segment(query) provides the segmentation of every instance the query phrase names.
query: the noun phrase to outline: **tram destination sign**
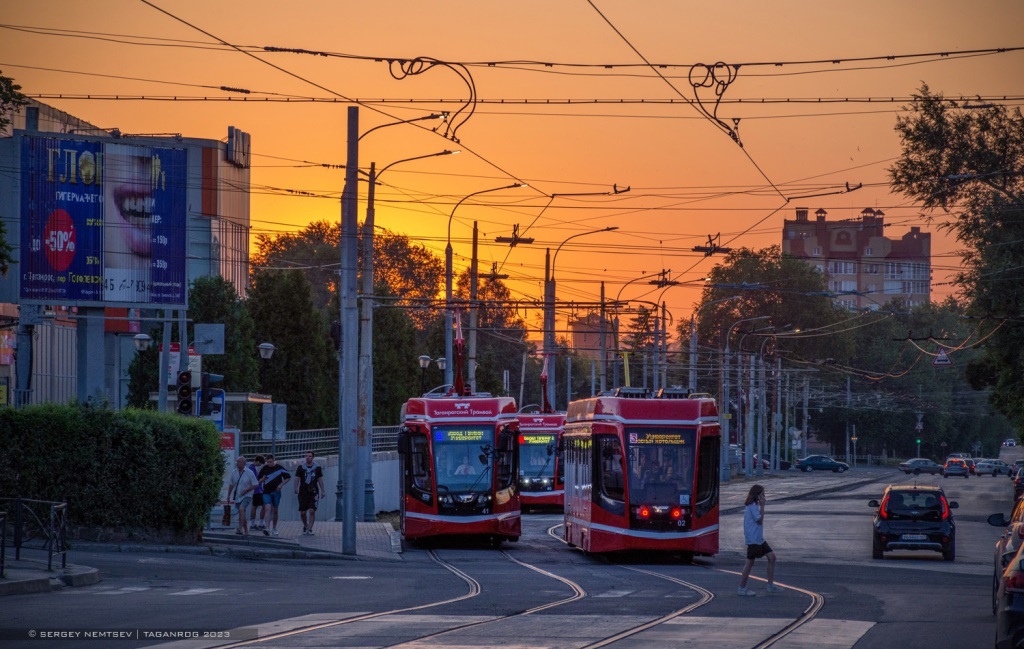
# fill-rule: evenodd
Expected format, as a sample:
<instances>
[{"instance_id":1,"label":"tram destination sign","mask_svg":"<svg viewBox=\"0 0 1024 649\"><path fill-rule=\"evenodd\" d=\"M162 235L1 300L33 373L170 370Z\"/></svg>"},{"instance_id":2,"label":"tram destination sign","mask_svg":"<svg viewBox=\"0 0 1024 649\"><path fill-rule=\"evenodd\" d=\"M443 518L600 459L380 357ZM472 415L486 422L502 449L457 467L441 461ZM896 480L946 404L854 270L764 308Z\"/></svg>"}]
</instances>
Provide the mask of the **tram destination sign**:
<instances>
[{"instance_id":1,"label":"tram destination sign","mask_svg":"<svg viewBox=\"0 0 1024 649\"><path fill-rule=\"evenodd\" d=\"M478 442L484 441L485 437L490 433L489 429L483 428L459 428L455 429L434 429L434 442L449 442L453 443Z\"/></svg>"},{"instance_id":2,"label":"tram destination sign","mask_svg":"<svg viewBox=\"0 0 1024 649\"><path fill-rule=\"evenodd\" d=\"M555 434L528 434L524 435L521 435L521 444L530 445L546 445L555 442L556 438Z\"/></svg>"},{"instance_id":3,"label":"tram destination sign","mask_svg":"<svg viewBox=\"0 0 1024 649\"><path fill-rule=\"evenodd\" d=\"M631 432L629 435L629 443L635 445L686 445L688 442L688 436L681 432L676 433L656 432Z\"/></svg>"}]
</instances>

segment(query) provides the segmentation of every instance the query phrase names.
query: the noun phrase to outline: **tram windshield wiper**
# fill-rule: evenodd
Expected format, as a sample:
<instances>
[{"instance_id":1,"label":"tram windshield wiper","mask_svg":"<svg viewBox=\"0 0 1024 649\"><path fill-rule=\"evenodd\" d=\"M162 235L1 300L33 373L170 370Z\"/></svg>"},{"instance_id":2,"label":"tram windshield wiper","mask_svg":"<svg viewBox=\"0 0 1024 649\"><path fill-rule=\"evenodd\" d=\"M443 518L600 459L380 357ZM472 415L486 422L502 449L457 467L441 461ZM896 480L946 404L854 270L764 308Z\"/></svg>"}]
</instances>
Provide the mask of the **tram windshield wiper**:
<instances>
[{"instance_id":1,"label":"tram windshield wiper","mask_svg":"<svg viewBox=\"0 0 1024 649\"><path fill-rule=\"evenodd\" d=\"M478 494L476 488L480 481L487 473L491 468L491 464L486 465L477 478L469 488L468 491L470 493L476 495Z\"/></svg>"}]
</instances>

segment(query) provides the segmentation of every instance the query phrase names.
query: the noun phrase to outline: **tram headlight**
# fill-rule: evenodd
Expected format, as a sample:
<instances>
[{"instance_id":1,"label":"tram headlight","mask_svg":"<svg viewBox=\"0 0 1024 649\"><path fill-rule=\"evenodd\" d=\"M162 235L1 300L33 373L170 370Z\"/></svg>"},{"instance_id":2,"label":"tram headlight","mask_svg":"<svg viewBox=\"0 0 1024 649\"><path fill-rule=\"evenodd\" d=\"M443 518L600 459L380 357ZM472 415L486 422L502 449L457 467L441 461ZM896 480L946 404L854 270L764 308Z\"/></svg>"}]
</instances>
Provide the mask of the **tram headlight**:
<instances>
[{"instance_id":1,"label":"tram headlight","mask_svg":"<svg viewBox=\"0 0 1024 649\"><path fill-rule=\"evenodd\" d=\"M480 494L477 500L480 505L485 505L491 501L492 497L490 494Z\"/></svg>"}]
</instances>

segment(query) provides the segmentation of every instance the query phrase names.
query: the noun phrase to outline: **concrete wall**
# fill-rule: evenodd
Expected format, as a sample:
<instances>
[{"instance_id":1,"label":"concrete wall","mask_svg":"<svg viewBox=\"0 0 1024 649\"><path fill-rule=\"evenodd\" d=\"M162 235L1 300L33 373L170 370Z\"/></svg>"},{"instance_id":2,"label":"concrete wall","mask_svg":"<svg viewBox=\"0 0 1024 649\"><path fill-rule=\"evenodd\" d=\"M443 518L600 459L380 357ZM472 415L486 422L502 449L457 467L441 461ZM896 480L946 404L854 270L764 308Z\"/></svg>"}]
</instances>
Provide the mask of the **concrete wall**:
<instances>
[{"instance_id":1,"label":"concrete wall","mask_svg":"<svg viewBox=\"0 0 1024 649\"><path fill-rule=\"evenodd\" d=\"M373 453L373 475L375 508L377 512L395 511L399 509L399 465L397 451ZM338 477L338 456L316 457L316 461L324 470L324 484L327 494L319 503L317 517L321 520L333 520L336 510L336 488ZM279 521L287 520L300 521L294 478L284 488L279 513ZM294 475L295 468L305 460L285 460L278 462ZM233 465L227 468L225 475L225 485L221 495L222 501L226 496L230 477L234 469Z\"/></svg>"}]
</instances>

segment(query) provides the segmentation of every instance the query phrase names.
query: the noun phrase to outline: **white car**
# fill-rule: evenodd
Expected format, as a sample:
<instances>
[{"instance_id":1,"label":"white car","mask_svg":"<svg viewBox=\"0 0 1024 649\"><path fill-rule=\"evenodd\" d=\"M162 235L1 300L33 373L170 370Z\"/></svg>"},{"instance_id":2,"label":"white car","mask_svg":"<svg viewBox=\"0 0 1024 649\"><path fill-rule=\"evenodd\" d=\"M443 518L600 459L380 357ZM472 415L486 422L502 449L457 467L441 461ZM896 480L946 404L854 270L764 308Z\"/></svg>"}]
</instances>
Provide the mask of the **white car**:
<instances>
[{"instance_id":1,"label":"white car","mask_svg":"<svg viewBox=\"0 0 1024 649\"><path fill-rule=\"evenodd\" d=\"M1003 461L998 459L984 459L976 463L975 471L977 475L989 474L996 476L1004 474L1009 475L1012 467Z\"/></svg>"},{"instance_id":2,"label":"white car","mask_svg":"<svg viewBox=\"0 0 1024 649\"><path fill-rule=\"evenodd\" d=\"M1012 439L1006 439L1003 444L1003 445L1007 447L1011 447L1016 446L1016 440L1011 438Z\"/></svg>"}]
</instances>

